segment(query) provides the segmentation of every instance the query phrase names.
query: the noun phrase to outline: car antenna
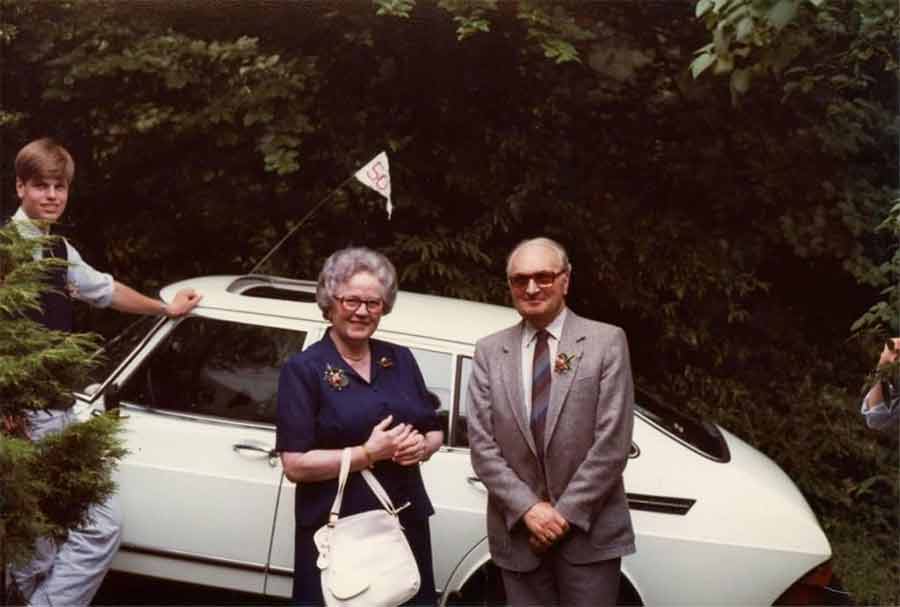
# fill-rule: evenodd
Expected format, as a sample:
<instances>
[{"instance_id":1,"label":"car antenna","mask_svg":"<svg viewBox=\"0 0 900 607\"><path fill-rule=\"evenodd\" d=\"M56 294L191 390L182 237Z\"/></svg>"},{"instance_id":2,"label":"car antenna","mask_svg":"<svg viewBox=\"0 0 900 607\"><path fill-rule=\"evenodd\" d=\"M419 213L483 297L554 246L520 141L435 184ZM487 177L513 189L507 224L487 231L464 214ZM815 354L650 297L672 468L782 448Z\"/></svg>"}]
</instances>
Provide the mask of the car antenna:
<instances>
[{"instance_id":1,"label":"car antenna","mask_svg":"<svg viewBox=\"0 0 900 607\"><path fill-rule=\"evenodd\" d=\"M281 238L251 270L248 274L253 274L328 200L350 181L356 179L368 187L378 192L387 199L386 208L389 220L392 212L391 193L391 186L387 155L383 150L360 169L346 179L315 205L303 217L285 236Z\"/></svg>"}]
</instances>

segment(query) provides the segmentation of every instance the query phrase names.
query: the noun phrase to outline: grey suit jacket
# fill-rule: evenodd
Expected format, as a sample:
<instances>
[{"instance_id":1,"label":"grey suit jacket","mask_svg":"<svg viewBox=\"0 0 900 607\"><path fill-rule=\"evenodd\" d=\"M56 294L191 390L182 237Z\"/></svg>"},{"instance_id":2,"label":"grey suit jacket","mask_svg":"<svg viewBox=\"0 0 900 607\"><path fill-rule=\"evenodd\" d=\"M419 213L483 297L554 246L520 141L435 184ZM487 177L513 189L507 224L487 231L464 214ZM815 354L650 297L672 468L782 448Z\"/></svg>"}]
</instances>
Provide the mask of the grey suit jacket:
<instances>
[{"instance_id":1,"label":"grey suit jacket","mask_svg":"<svg viewBox=\"0 0 900 607\"><path fill-rule=\"evenodd\" d=\"M574 356L569 371L552 371L551 393L545 432L545 475L539 464L523 398L521 348L523 322L478 341L468 393L468 423L472 465L489 492L487 519L488 537L493 559L500 567L515 571L528 571L537 567L541 559L528 547L529 532L521 518L532 505L547 498L570 523L571 531L557 546L566 560L578 564L616 558L634 552L634 536L622 478L631 444L633 423L633 385L627 341L622 328L581 318L568 310L557 352Z\"/></svg>"}]
</instances>

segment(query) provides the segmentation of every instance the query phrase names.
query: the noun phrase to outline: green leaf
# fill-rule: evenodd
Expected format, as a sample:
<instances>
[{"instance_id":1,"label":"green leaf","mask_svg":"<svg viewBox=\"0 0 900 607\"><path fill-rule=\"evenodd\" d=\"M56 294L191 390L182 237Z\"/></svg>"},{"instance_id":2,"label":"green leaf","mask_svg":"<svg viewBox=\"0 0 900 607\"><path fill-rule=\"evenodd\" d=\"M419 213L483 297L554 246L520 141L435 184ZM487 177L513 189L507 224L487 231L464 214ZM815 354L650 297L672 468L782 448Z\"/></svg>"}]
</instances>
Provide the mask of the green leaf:
<instances>
[{"instance_id":1,"label":"green leaf","mask_svg":"<svg viewBox=\"0 0 900 607\"><path fill-rule=\"evenodd\" d=\"M709 11L714 5L713 0L699 0L695 7L695 17L701 17Z\"/></svg>"},{"instance_id":2,"label":"green leaf","mask_svg":"<svg viewBox=\"0 0 900 607\"><path fill-rule=\"evenodd\" d=\"M716 12L726 12L730 5L737 0L714 0L714 6ZM742 1L738 0L736 1Z\"/></svg>"},{"instance_id":3,"label":"green leaf","mask_svg":"<svg viewBox=\"0 0 900 607\"><path fill-rule=\"evenodd\" d=\"M696 57L692 62L690 67L693 79L695 79L700 75L711 65L716 61L716 57L713 53L707 52Z\"/></svg>"},{"instance_id":4,"label":"green leaf","mask_svg":"<svg viewBox=\"0 0 900 607\"><path fill-rule=\"evenodd\" d=\"M873 475L849 490L852 495L859 497L866 493L875 483L883 482L889 485L894 480L890 477L885 475Z\"/></svg>"},{"instance_id":5,"label":"green leaf","mask_svg":"<svg viewBox=\"0 0 900 607\"><path fill-rule=\"evenodd\" d=\"M736 40L742 41L748 37L753 31L754 21L751 16L744 16L739 22L736 28Z\"/></svg>"},{"instance_id":6,"label":"green leaf","mask_svg":"<svg viewBox=\"0 0 900 607\"><path fill-rule=\"evenodd\" d=\"M719 74L729 73L730 71L734 69L734 60L732 55L729 54L725 55L719 55L715 63L714 73Z\"/></svg>"},{"instance_id":7,"label":"green leaf","mask_svg":"<svg viewBox=\"0 0 900 607\"><path fill-rule=\"evenodd\" d=\"M414 0L374 0L374 3L377 8L376 14L382 16L386 15L403 18L408 18L415 4Z\"/></svg>"},{"instance_id":8,"label":"green leaf","mask_svg":"<svg viewBox=\"0 0 900 607\"><path fill-rule=\"evenodd\" d=\"M731 89L738 94L744 94L749 90L750 86L751 74L749 70L745 69L737 69L732 72L730 81Z\"/></svg>"},{"instance_id":9,"label":"green leaf","mask_svg":"<svg viewBox=\"0 0 900 607\"><path fill-rule=\"evenodd\" d=\"M556 63L576 62L580 62L578 52L572 44L566 41L557 39L546 40L542 45L544 51L545 57L554 59Z\"/></svg>"},{"instance_id":10,"label":"green leaf","mask_svg":"<svg viewBox=\"0 0 900 607\"><path fill-rule=\"evenodd\" d=\"M472 19L457 17L455 19L459 24L456 32L458 41L462 41L470 37L476 33L485 33L490 31L490 22L485 18Z\"/></svg>"},{"instance_id":11,"label":"green leaf","mask_svg":"<svg viewBox=\"0 0 900 607\"><path fill-rule=\"evenodd\" d=\"M780 30L793 20L798 10L798 0L779 0L769 11L767 15L769 20L775 28Z\"/></svg>"}]
</instances>

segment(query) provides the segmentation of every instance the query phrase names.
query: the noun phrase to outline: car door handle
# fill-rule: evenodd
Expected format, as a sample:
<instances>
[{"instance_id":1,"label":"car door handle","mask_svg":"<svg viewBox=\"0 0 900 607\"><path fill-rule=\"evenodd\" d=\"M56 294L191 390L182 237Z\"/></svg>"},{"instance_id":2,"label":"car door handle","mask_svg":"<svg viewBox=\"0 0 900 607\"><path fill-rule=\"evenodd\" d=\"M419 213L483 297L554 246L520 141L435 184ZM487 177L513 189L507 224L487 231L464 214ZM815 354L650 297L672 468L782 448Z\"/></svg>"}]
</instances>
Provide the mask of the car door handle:
<instances>
[{"instance_id":1,"label":"car door handle","mask_svg":"<svg viewBox=\"0 0 900 607\"><path fill-rule=\"evenodd\" d=\"M233 445L233 449L235 452L248 451L258 452L263 454L268 458L270 466L275 467L278 454L274 449L264 447L259 445L246 443L238 443Z\"/></svg>"},{"instance_id":2,"label":"car door handle","mask_svg":"<svg viewBox=\"0 0 900 607\"><path fill-rule=\"evenodd\" d=\"M468 484L479 491L486 492L486 489L482 481L476 476L470 476L466 479Z\"/></svg>"},{"instance_id":3,"label":"car door handle","mask_svg":"<svg viewBox=\"0 0 900 607\"><path fill-rule=\"evenodd\" d=\"M121 414L120 409L116 408L116 409L108 411L104 411L95 409L91 410L90 414L92 417L96 417L106 415L114 416L117 419L123 420L131 418L130 416Z\"/></svg>"}]
</instances>

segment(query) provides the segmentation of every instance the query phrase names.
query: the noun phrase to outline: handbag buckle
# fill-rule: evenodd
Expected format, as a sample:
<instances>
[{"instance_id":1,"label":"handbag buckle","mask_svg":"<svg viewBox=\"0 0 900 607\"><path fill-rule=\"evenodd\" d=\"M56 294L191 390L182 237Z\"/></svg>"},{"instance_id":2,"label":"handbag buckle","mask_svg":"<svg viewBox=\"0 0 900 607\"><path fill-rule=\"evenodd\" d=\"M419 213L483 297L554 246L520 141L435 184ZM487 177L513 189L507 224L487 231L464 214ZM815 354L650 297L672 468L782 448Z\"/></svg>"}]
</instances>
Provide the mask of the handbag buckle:
<instances>
[{"instance_id":1,"label":"handbag buckle","mask_svg":"<svg viewBox=\"0 0 900 607\"><path fill-rule=\"evenodd\" d=\"M399 507L395 508L391 511L392 514L396 516L397 515L403 510L412 505L411 504L408 500L406 503Z\"/></svg>"}]
</instances>

